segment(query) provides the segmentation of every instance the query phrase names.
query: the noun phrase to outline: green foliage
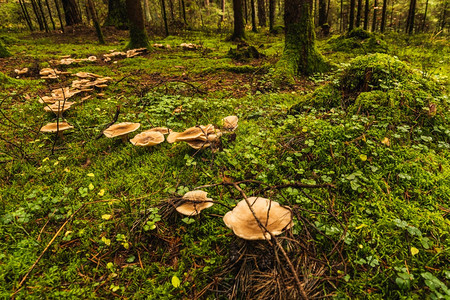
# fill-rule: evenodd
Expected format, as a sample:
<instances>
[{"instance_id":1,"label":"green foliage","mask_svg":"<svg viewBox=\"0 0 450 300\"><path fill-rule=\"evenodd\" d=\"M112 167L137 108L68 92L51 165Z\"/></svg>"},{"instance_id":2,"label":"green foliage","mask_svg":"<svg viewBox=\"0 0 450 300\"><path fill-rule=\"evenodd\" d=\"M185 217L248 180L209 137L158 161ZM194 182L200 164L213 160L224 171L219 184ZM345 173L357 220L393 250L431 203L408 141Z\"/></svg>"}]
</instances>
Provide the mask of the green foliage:
<instances>
[{"instance_id":1,"label":"green foliage","mask_svg":"<svg viewBox=\"0 0 450 300\"><path fill-rule=\"evenodd\" d=\"M361 28L356 28L351 31L344 35L343 35L329 39L327 42L329 50L334 51L349 52L357 54L363 54L379 52L380 53L385 53L389 50L388 45L384 40L381 35L376 35L372 33L366 31Z\"/></svg>"},{"instance_id":2,"label":"green foliage","mask_svg":"<svg viewBox=\"0 0 450 300\"><path fill-rule=\"evenodd\" d=\"M5 58L11 56L11 54L9 52L0 40L0 58Z\"/></svg>"}]
</instances>

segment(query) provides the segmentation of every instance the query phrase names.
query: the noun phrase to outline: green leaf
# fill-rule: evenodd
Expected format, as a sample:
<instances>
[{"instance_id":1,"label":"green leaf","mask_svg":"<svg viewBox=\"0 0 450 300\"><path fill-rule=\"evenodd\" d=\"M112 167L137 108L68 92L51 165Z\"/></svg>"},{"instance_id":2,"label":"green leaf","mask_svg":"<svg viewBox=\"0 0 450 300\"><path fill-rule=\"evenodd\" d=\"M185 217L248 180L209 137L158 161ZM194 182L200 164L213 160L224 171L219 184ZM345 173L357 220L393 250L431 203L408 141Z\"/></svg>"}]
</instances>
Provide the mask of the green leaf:
<instances>
[{"instance_id":1,"label":"green leaf","mask_svg":"<svg viewBox=\"0 0 450 300\"><path fill-rule=\"evenodd\" d=\"M414 256L419 253L419 250L417 248L413 247L412 246L410 250L412 255Z\"/></svg>"},{"instance_id":2,"label":"green leaf","mask_svg":"<svg viewBox=\"0 0 450 300\"><path fill-rule=\"evenodd\" d=\"M367 155L363 154L359 155L359 157L362 161L366 161L367 159Z\"/></svg>"},{"instance_id":3,"label":"green leaf","mask_svg":"<svg viewBox=\"0 0 450 300\"><path fill-rule=\"evenodd\" d=\"M173 276L171 281L173 286L176 288L178 288L181 284L181 283L180 279L176 276L175 275Z\"/></svg>"}]
</instances>

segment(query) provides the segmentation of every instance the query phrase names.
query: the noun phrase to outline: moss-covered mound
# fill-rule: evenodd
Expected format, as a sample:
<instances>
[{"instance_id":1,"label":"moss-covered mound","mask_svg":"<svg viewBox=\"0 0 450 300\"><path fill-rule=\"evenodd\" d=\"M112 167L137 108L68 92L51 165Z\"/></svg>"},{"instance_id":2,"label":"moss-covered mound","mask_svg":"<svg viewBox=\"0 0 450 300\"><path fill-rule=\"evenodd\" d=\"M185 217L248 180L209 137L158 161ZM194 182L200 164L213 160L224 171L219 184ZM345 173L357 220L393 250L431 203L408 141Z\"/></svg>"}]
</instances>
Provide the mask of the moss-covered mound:
<instances>
[{"instance_id":1,"label":"moss-covered mound","mask_svg":"<svg viewBox=\"0 0 450 300\"><path fill-rule=\"evenodd\" d=\"M3 58L11 56L11 55L5 47L1 41L0 42L0 58Z\"/></svg>"},{"instance_id":2,"label":"moss-covered mound","mask_svg":"<svg viewBox=\"0 0 450 300\"><path fill-rule=\"evenodd\" d=\"M328 48L332 51L336 51L356 53L360 53L362 54L379 52L380 53L386 53L388 50L388 46L386 42L382 38L382 37L366 31L360 28L356 28L344 35L336 37L331 38L327 43Z\"/></svg>"},{"instance_id":3,"label":"moss-covered mound","mask_svg":"<svg viewBox=\"0 0 450 300\"><path fill-rule=\"evenodd\" d=\"M317 89L314 93L308 96L299 103L293 106L292 111L299 111L305 106L329 109L335 107L345 108L349 113L360 114L391 116L394 121L407 120L417 120L421 118L431 119L438 115L448 114L448 102L447 97L443 95L438 83L430 78L426 78L397 58L384 54L374 54L355 58L349 66L345 68L335 81Z\"/></svg>"}]
</instances>

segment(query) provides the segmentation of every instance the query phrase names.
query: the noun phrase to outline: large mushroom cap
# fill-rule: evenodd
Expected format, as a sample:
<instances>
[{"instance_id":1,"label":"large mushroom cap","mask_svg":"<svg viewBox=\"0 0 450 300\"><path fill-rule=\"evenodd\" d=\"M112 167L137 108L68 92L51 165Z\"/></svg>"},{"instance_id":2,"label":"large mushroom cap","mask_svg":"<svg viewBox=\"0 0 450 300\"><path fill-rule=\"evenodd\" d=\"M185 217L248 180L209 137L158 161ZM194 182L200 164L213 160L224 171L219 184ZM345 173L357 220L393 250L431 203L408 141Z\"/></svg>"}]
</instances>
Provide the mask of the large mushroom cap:
<instances>
[{"instance_id":1,"label":"large mushroom cap","mask_svg":"<svg viewBox=\"0 0 450 300\"><path fill-rule=\"evenodd\" d=\"M163 134L163 135L168 134L169 134L173 131L171 129L164 127L156 127L152 128L146 131L149 132L159 132Z\"/></svg>"},{"instance_id":2,"label":"large mushroom cap","mask_svg":"<svg viewBox=\"0 0 450 300\"><path fill-rule=\"evenodd\" d=\"M132 132L136 130L140 127L140 123L124 122L123 123L115 124L109 127L103 132L106 137L111 138L112 138L125 135Z\"/></svg>"},{"instance_id":3,"label":"large mushroom cap","mask_svg":"<svg viewBox=\"0 0 450 300\"><path fill-rule=\"evenodd\" d=\"M292 228L292 214L290 209L282 206L278 203L265 198L257 197L249 197L248 199L256 216L262 224L266 227L268 231L274 235L280 235L284 229ZM259 225L252 213L246 201L242 199L233 210L225 214L223 219L227 227L233 230L236 235L247 240L258 240L271 239L271 235L262 228Z\"/></svg>"},{"instance_id":4,"label":"large mushroom cap","mask_svg":"<svg viewBox=\"0 0 450 300\"><path fill-rule=\"evenodd\" d=\"M238 126L238 117L236 116L227 116L222 120L223 122L224 128L229 131L234 131Z\"/></svg>"},{"instance_id":5,"label":"large mushroom cap","mask_svg":"<svg viewBox=\"0 0 450 300\"><path fill-rule=\"evenodd\" d=\"M153 146L162 143L164 140L164 136L162 133L154 131L146 131L137 135L132 139L130 141L133 145L138 146L145 146L143 147Z\"/></svg>"},{"instance_id":6,"label":"large mushroom cap","mask_svg":"<svg viewBox=\"0 0 450 300\"><path fill-rule=\"evenodd\" d=\"M42 132L48 132L50 133L60 131L58 132L73 128L73 126L72 126L66 122L60 122L58 123L49 123L44 126L39 130Z\"/></svg>"},{"instance_id":7,"label":"large mushroom cap","mask_svg":"<svg viewBox=\"0 0 450 300\"><path fill-rule=\"evenodd\" d=\"M71 106L75 104L75 102L63 101L56 101L55 103L44 107L44 110L47 112L53 112L58 115L61 115L64 111L68 110Z\"/></svg>"},{"instance_id":8,"label":"large mushroom cap","mask_svg":"<svg viewBox=\"0 0 450 300\"><path fill-rule=\"evenodd\" d=\"M182 198L183 200L187 200L175 209L181 214L189 216L197 215L204 209L211 207L213 205L211 198L207 198L207 192L199 190L195 190L186 193Z\"/></svg>"},{"instance_id":9,"label":"large mushroom cap","mask_svg":"<svg viewBox=\"0 0 450 300\"><path fill-rule=\"evenodd\" d=\"M180 133L178 132L171 132L167 138L168 143L173 143L179 141L185 141L194 140L198 138L203 135L203 131L201 128L197 127L191 127Z\"/></svg>"}]
</instances>

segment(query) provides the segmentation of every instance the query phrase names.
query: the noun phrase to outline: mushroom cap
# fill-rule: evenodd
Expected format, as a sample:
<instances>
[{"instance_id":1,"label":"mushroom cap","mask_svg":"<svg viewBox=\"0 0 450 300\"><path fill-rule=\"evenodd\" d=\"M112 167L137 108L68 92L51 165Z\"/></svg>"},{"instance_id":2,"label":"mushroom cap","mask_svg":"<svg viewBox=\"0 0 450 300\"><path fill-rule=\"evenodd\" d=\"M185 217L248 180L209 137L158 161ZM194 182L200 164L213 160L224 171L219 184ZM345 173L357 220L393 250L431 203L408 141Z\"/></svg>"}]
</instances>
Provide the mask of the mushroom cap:
<instances>
[{"instance_id":1,"label":"mushroom cap","mask_svg":"<svg viewBox=\"0 0 450 300\"><path fill-rule=\"evenodd\" d=\"M153 146L162 143L164 140L164 136L162 133L154 131L146 131L137 135L132 139L130 141L133 145L138 146Z\"/></svg>"},{"instance_id":2,"label":"mushroom cap","mask_svg":"<svg viewBox=\"0 0 450 300\"><path fill-rule=\"evenodd\" d=\"M171 132L167 138L168 143L173 143L179 141L183 141L194 140L198 138L203 135L203 131L201 128L197 127L192 127L187 129L183 132Z\"/></svg>"},{"instance_id":3,"label":"mushroom cap","mask_svg":"<svg viewBox=\"0 0 450 300\"><path fill-rule=\"evenodd\" d=\"M269 232L275 235L281 234L284 229L288 229L293 226L291 209L283 207L278 203L265 198L257 197L249 197L248 199L256 216ZM225 214L223 218L226 226L233 230L234 233L241 238L248 240L258 240L271 239L271 235L260 228L247 203L245 200L240 201L233 210Z\"/></svg>"},{"instance_id":4,"label":"mushroom cap","mask_svg":"<svg viewBox=\"0 0 450 300\"><path fill-rule=\"evenodd\" d=\"M105 130L103 132L104 135L109 138L125 135L136 130L140 127L140 123L124 122L123 123L115 124L109 127Z\"/></svg>"},{"instance_id":5,"label":"mushroom cap","mask_svg":"<svg viewBox=\"0 0 450 300\"><path fill-rule=\"evenodd\" d=\"M201 140L202 139L197 139L193 140L185 141L189 146L195 149L201 149L209 147L211 144L209 142Z\"/></svg>"},{"instance_id":6,"label":"mushroom cap","mask_svg":"<svg viewBox=\"0 0 450 300\"><path fill-rule=\"evenodd\" d=\"M195 191L190 191L185 194L182 198L184 200L189 200L175 208L178 212L184 215L190 216L197 215L204 209L211 207L213 204L211 198L207 198L207 192L199 190L193 190ZM191 201L197 201L195 202L189 202Z\"/></svg>"},{"instance_id":7,"label":"mushroom cap","mask_svg":"<svg viewBox=\"0 0 450 300\"><path fill-rule=\"evenodd\" d=\"M63 101L56 101L56 102L50 105L44 107L44 110L47 112L53 112L57 113L59 112L63 112L67 110L73 105L75 104L75 102Z\"/></svg>"},{"instance_id":8,"label":"mushroom cap","mask_svg":"<svg viewBox=\"0 0 450 300\"><path fill-rule=\"evenodd\" d=\"M39 130L42 132L48 132L52 133L53 132L62 131L73 128L73 126L72 126L66 122L59 122L59 124L57 123L49 123L44 126ZM59 126L59 131L58 129Z\"/></svg>"},{"instance_id":9,"label":"mushroom cap","mask_svg":"<svg viewBox=\"0 0 450 300\"><path fill-rule=\"evenodd\" d=\"M227 116L222 120L223 122L224 128L229 131L234 131L238 126L238 117L236 116Z\"/></svg>"},{"instance_id":10,"label":"mushroom cap","mask_svg":"<svg viewBox=\"0 0 450 300\"><path fill-rule=\"evenodd\" d=\"M153 128L152 128L146 131L147 132L159 132L163 134L163 135L171 133L172 131L171 129L164 127L155 127Z\"/></svg>"}]
</instances>

